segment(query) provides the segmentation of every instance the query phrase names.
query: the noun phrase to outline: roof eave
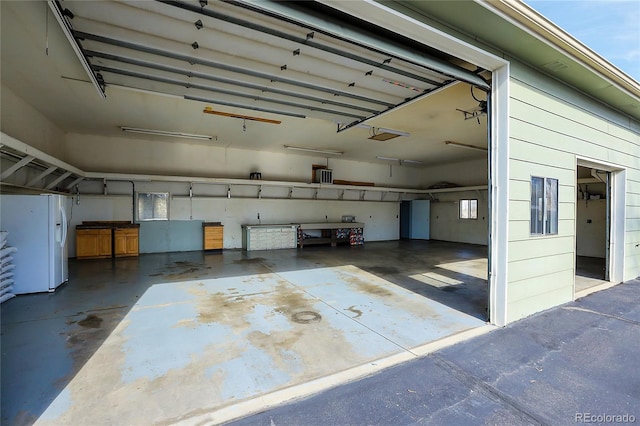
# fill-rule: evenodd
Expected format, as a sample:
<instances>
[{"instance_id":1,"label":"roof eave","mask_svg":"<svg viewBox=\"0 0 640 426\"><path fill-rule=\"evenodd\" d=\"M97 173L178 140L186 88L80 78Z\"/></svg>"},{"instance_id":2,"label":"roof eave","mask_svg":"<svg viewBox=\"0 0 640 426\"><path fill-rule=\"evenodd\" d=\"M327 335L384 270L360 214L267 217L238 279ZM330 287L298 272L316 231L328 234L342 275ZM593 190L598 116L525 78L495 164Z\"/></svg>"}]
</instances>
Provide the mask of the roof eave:
<instances>
[{"instance_id":1,"label":"roof eave","mask_svg":"<svg viewBox=\"0 0 640 426\"><path fill-rule=\"evenodd\" d=\"M520 1L508 0L473 0L478 4L516 25L533 36L546 43L564 55L569 57L598 74L620 90L635 98L640 100L640 83L595 52L524 3Z\"/></svg>"}]
</instances>

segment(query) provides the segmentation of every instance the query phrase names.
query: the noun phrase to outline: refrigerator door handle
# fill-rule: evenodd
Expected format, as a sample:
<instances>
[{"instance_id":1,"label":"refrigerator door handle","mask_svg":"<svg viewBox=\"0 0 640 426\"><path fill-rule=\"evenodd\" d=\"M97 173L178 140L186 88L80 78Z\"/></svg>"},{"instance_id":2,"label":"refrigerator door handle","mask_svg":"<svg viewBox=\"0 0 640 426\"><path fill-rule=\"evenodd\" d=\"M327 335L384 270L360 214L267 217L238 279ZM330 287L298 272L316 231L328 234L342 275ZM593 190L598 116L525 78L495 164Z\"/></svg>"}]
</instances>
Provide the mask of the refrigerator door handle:
<instances>
[{"instance_id":1,"label":"refrigerator door handle","mask_svg":"<svg viewBox=\"0 0 640 426\"><path fill-rule=\"evenodd\" d=\"M62 235L60 243L61 247L65 247L67 235L68 227L66 213L63 205L60 206L60 211L62 218Z\"/></svg>"}]
</instances>

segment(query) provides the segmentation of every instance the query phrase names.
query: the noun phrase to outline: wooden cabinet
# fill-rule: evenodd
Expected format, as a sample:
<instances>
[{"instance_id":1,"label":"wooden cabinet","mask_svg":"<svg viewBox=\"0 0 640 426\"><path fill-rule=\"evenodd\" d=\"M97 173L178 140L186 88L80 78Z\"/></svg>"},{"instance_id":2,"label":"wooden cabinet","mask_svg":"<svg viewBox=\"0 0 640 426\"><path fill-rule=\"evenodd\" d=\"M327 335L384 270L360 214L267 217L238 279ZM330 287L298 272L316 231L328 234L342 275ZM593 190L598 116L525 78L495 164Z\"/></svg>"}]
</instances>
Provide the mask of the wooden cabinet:
<instances>
[{"instance_id":1,"label":"wooden cabinet","mask_svg":"<svg viewBox=\"0 0 640 426\"><path fill-rule=\"evenodd\" d=\"M103 258L134 256L138 256L139 250L139 227L128 222L116 221L112 222L108 221L101 222L96 220L95 222L84 222L76 227L76 257L80 259Z\"/></svg>"},{"instance_id":2,"label":"wooden cabinet","mask_svg":"<svg viewBox=\"0 0 640 426\"><path fill-rule=\"evenodd\" d=\"M76 258L107 258L112 256L112 238L111 229L80 229L76 231Z\"/></svg>"},{"instance_id":3,"label":"wooden cabinet","mask_svg":"<svg viewBox=\"0 0 640 426\"><path fill-rule=\"evenodd\" d=\"M116 257L138 256L139 252L139 228L116 228L114 231L114 251Z\"/></svg>"},{"instance_id":4,"label":"wooden cabinet","mask_svg":"<svg viewBox=\"0 0 640 426\"><path fill-rule=\"evenodd\" d=\"M203 250L221 250L223 247L223 231L224 227L222 225L218 224L203 223Z\"/></svg>"}]
</instances>

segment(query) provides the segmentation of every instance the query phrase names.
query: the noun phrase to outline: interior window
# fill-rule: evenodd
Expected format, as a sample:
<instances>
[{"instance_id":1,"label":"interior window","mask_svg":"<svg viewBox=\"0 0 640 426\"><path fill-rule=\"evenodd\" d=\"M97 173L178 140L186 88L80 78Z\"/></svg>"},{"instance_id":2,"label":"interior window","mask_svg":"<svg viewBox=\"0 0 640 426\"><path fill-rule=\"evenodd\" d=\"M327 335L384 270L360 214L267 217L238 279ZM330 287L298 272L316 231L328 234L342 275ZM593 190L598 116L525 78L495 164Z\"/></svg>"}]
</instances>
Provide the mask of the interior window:
<instances>
[{"instance_id":1,"label":"interior window","mask_svg":"<svg viewBox=\"0 0 640 426\"><path fill-rule=\"evenodd\" d=\"M138 219L139 221L162 220L168 220L168 216L169 210L168 206L169 202L169 193L151 193L139 192L137 195L137 207Z\"/></svg>"},{"instance_id":2,"label":"interior window","mask_svg":"<svg viewBox=\"0 0 640 426\"><path fill-rule=\"evenodd\" d=\"M478 207L478 203L477 199L461 199L460 202L459 219L477 219Z\"/></svg>"}]
</instances>

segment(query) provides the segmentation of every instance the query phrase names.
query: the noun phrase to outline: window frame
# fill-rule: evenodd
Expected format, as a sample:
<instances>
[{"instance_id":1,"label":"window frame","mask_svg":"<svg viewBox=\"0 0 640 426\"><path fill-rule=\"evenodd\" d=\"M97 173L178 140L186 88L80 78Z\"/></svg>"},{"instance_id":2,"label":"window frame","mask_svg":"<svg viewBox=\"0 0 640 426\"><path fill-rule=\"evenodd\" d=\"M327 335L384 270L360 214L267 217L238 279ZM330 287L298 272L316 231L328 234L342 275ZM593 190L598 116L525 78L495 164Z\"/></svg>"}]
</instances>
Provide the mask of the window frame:
<instances>
[{"instance_id":1,"label":"window frame","mask_svg":"<svg viewBox=\"0 0 640 426\"><path fill-rule=\"evenodd\" d=\"M530 210L530 216L529 220L530 224L530 236L552 236L559 235L559 178L536 176L532 175L530 181L530 198L529 202ZM542 215L542 219L535 221L538 225L534 228L534 212L533 208L534 186L534 179L541 180L542 186L542 192L541 197L542 205L537 207L538 217L541 209ZM550 185L555 184L555 200L549 200L549 197L553 195L549 191ZM550 218L550 211L555 211L555 215ZM547 203L556 201L551 207ZM540 228L540 232L533 232L538 228Z\"/></svg>"},{"instance_id":2,"label":"window frame","mask_svg":"<svg viewBox=\"0 0 640 426\"><path fill-rule=\"evenodd\" d=\"M156 221L169 221L170 209L170 192L149 192L141 191L136 193L136 217L137 221L141 222ZM157 196L161 195L166 197L166 217L155 217L155 210L153 213L154 216L149 218L141 218L140 211L140 195L146 195Z\"/></svg>"},{"instance_id":3,"label":"window frame","mask_svg":"<svg viewBox=\"0 0 640 426\"><path fill-rule=\"evenodd\" d=\"M478 220L478 212L479 206L478 199L460 199L459 201L458 212L458 219L461 220ZM468 202L469 204L468 210L469 216L470 217L462 217L462 208L463 202ZM476 209L475 210L475 217L471 217L471 202L475 202Z\"/></svg>"}]
</instances>

